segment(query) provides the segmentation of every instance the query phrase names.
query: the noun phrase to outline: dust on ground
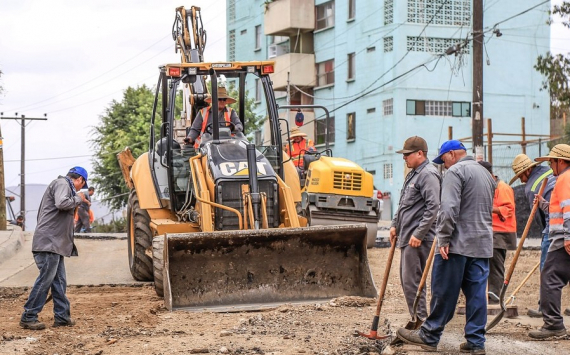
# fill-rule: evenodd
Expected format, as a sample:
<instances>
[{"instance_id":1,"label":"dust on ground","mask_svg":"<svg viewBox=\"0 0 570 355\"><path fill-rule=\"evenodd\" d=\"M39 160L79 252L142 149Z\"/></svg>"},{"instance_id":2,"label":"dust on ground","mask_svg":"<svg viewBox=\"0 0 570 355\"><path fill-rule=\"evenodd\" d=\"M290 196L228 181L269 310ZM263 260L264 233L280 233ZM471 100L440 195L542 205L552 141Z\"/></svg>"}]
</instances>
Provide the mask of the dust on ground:
<instances>
[{"instance_id":1,"label":"dust on ground","mask_svg":"<svg viewBox=\"0 0 570 355\"><path fill-rule=\"evenodd\" d=\"M88 354L92 355L113 354L264 354L382 354L422 354L416 346L390 347L386 345L389 340L373 341L357 336L356 329L368 333L376 306L376 300L356 297L341 297L324 304L312 304L299 306L285 305L275 309L257 312L227 313L192 313L183 311L169 312L164 307L163 300L155 295L152 284L137 287L109 286L67 288L72 306L72 316L77 322L76 326L53 328L52 303L48 303L40 315L40 321L46 323L47 329L40 332L21 329L18 323L29 289L0 289L0 354ZM533 341L526 336L530 327L524 318L505 319L487 335L487 354L566 354L570 352L570 340L569 336L547 341ZM407 323L409 317L399 282L399 252L396 253L381 314L380 334L393 334L397 328ZM458 346L463 340L464 316L456 315L446 328L438 350L446 354L458 353ZM527 309L537 307L539 277L537 272L517 295L516 302L520 316L526 314ZM522 251L507 294L511 293L539 259L539 251ZM380 286L389 249L369 249L369 258L375 283ZM562 308L570 306L569 291L564 289ZM569 317L565 317L566 323L570 322Z\"/></svg>"}]
</instances>

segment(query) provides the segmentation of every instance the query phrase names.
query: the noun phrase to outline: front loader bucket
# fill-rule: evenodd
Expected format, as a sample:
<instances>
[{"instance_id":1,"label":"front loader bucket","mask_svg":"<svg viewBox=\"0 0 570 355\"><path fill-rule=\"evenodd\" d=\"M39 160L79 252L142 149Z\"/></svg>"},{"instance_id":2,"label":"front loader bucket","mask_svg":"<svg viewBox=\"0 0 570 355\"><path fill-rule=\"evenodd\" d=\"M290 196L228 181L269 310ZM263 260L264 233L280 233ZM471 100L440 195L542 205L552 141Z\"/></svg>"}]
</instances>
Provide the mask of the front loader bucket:
<instances>
[{"instance_id":1,"label":"front loader bucket","mask_svg":"<svg viewBox=\"0 0 570 355\"><path fill-rule=\"evenodd\" d=\"M255 310L290 303L322 301L341 296L377 297L377 293L371 274L367 257L366 240L367 229L364 224L252 230L204 232L181 234L166 234L164 246L164 286L165 306L170 310L184 308L191 310L230 311Z\"/></svg>"}]
</instances>

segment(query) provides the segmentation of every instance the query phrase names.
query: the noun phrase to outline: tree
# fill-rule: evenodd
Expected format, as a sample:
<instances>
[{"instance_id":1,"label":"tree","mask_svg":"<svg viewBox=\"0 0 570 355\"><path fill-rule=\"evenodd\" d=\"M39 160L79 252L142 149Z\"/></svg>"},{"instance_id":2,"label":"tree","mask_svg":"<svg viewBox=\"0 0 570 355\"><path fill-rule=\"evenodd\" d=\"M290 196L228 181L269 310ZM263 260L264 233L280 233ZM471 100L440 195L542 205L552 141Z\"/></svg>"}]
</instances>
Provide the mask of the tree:
<instances>
[{"instance_id":1,"label":"tree","mask_svg":"<svg viewBox=\"0 0 570 355\"><path fill-rule=\"evenodd\" d=\"M534 67L539 72L545 76L545 80L542 85L541 90L548 90L551 98L551 113L552 117L559 117L564 112L568 112L570 105L570 52L566 55L559 54L554 55L548 51L545 56L541 55L537 58L537 62ZM551 14L560 17L564 26L570 29L570 2L565 1L559 6L554 6ZM549 24L554 20L550 19Z\"/></svg>"},{"instance_id":2,"label":"tree","mask_svg":"<svg viewBox=\"0 0 570 355\"><path fill-rule=\"evenodd\" d=\"M93 183L98 186L98 191L104 198L105 203L112 208L119 209L126 205L128 198L128 189L123 179L121 171L115 154L128 147L132 150L133 156L137 157L144 152L148 151L149 131L154 98L154 94L146 85L135 89L130 87L125 91L121 102L113 101L100 118L100 124L93 129L95 137L92 141L95 153L94 174Z\"/></svg>"}]
</instances>

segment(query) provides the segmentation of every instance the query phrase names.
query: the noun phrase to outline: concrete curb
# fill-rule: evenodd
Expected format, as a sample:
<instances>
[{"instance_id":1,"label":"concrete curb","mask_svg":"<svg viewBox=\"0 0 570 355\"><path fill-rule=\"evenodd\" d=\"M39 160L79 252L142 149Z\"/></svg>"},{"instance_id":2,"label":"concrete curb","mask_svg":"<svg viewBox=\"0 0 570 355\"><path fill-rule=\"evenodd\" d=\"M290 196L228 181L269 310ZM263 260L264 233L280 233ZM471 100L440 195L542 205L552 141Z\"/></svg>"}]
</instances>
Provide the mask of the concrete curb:
<instances>
[{"instance_id":1,"label":"concrete curb","mask_svg":"<svg viewBox=\"0 0 570 355\"><path fill-rule=\"evenodd\" d=\"M17 226L13 225L8 225L6 230L0 232L0 264L15 255L18 250L21 249L24 242L24 234L21 228Z\"/></svg>"}]
</instances>

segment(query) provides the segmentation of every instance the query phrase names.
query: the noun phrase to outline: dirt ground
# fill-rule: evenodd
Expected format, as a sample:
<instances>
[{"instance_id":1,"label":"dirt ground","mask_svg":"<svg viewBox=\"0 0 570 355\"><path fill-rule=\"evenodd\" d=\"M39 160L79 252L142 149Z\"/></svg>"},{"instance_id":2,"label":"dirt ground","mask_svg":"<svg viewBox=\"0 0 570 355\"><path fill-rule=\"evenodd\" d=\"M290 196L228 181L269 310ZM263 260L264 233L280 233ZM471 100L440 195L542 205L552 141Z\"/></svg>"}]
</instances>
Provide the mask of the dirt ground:
<instances>
[{"instance_id":1,"label":"dirt ground","mask_svg":"<svg viewBox=\"0 0 570 355\"><path fill-rule=\"evenodd\" d=\"M151 284L140 287L109 286L89 287L70 287L67 292L72 305L72 316L77 322L75 327L52 328L53 314L50 302L40 315L40 320L48 325L45 331L22 330L17 323L28 294L26 289L0 289L0 354L177 354L207 353L214 354L377 354L382 352L390 354L421 354L415 346L387 347L387 341L371 341L355 335L355 329L368 332L375 309L375 299L341 298L322 305L282 306L276 309L259 312L233 313L190 313L182 311L170 312L164 308L162 299L156 296ZM487 354L570 354L570 336L547 341L532 341L526 335L531 326L522 318L505 319L487 335ZM397 251L381 315L381 334L393 333L409 319L399 283L399 254ZM464 316L456 315L447 327L438 349L442 353L450 354L458 352L459 343L463 341ZM519 314L524 315L529 307L535 307L538 296L538 272L519 293L516 298ZM513 290L539 259L539 251L522 251L509 291ZM369 258L376 285L380 286L389 249L369 249ZM563 308L570 305L569 291L564 289ZM565 317L566 324L570 322L570 317Z\"/></svg>"}]
</instances>

